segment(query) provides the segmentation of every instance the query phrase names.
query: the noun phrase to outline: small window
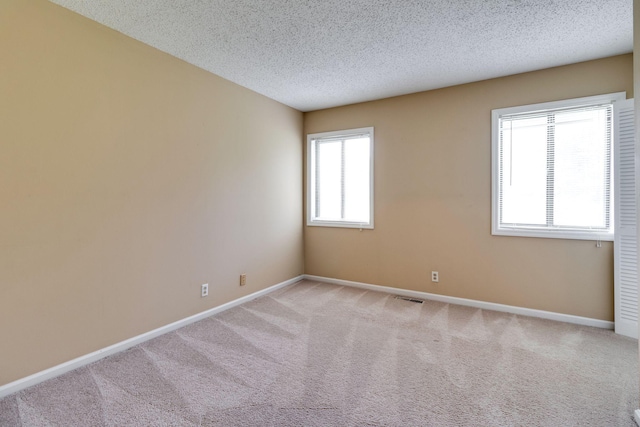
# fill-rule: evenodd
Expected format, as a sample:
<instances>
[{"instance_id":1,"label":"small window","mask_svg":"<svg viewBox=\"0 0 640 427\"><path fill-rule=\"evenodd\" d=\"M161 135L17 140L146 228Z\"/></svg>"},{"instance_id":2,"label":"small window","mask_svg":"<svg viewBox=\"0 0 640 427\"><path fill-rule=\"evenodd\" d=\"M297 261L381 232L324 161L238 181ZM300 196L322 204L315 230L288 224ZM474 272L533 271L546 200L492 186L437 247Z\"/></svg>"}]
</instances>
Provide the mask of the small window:
<instances>
[{"instance_id":1,"label":"small window","mask_svg":"<svg viewBox=\"0 0 640 427\"><path fill-rule=\"evenodd\" d=\"M614 94L502 109L492 111L492 234L499 235L604 240L613 240L612 135L614 102L625 99L625 93Z\"/></svg>"},{"instance_id":2,"label":"small window","mask_svg":"<svg viewBox=\"0 0 640 427\"><path fill-rule=\"evenodd\" d=\"M373 229L373 144L374 138L373 127L315 134L309 134L307 138L307 225L338 227L365 228Z\"/></svg>"}]
</instances>

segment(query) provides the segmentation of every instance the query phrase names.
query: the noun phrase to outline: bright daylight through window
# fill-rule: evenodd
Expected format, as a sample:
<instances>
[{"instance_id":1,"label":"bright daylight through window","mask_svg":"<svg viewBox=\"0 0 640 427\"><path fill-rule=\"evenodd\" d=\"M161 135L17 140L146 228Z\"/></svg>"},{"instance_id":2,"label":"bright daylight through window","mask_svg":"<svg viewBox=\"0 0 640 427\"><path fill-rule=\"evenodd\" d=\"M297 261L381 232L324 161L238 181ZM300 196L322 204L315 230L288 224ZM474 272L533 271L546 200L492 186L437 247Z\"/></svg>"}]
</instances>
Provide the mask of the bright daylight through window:
<instances>
[{"instance_id":1,"label":"bright daylight through window","mask_svg":"<svg viewBox=\"0 0 640 427\"><path fill-rule=\"evenodd\" d=\"M373 228L373 127L341 131L312 134L308 135L307 148L307 225L361 228Z\"/></svg>"},{"instance_id":2,"label":"bright daylight through window","mask_svg":"<svg viewBox=\"0 0 640 427\"><path fill-rule=\"evenodd\" d=\"M625 99L625 93L611 94L556 102L493 110L492 117L492 205L492 233L498 235L604 240L613 240L613 179L612 170L613 136L613 109L616 101Z\"/></svg>"}]
</instances>

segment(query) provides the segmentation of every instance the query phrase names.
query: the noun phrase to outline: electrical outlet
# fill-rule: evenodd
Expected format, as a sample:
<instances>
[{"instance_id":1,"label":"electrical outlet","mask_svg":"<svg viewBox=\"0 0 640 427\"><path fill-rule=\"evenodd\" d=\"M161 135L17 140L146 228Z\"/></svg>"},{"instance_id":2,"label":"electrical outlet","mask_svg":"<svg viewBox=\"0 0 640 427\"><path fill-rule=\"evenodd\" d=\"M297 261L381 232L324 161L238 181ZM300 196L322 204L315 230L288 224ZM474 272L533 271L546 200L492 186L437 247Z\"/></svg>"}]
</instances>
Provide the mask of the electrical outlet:
<instances>
[{"instance_id":1,"label":"electrical outlet","mask_svg":"<svg viewBox=\"0 0 640 427\"><path fill-rule=\"evenodd\" d=\"M439 282L439 273L436 271L432 271L431 274L431 278L432 282Z\"/></svg>"},{"instance_id":2,"label":"electrical outlet","mask_svg":"<svg viewBox=\"0 0 640 427\"><path fill-rule=\"evenodd\" d=\"M202 284L201 287L201 297L207 297L209 292L209 285L207 284Z\"/></svg>"},{"instance_id":3,"label":"electrical outlet","mask_svg":"<svg viewBox=\"0 0 640 427\"><path fill-rule=\"evenodd\" d=\"M246 284L246 274L241 274L240 277L240 286L245 286Z\"/></svg>"}]
</instances>

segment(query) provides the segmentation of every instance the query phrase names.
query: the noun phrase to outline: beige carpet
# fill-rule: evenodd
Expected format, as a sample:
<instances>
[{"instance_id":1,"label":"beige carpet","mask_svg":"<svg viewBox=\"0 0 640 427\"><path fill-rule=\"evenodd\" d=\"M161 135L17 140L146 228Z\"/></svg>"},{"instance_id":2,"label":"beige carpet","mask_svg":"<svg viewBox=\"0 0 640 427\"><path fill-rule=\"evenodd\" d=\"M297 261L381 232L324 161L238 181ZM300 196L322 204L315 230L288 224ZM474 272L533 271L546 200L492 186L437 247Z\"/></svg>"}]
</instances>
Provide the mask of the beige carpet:
<instances>
[{"instance_id":1,"label":"beige carpet","mask_svg":"<svg viewBox=\"0 0 640 427\"><path fill-rule=\"evenodd\" d=\"M631 415L638 406L638 342L598 329L427 301L421 304L399 300L388 294L304 281L59 377L0 400L0 426L449 426L634 426Z\"/></svg>"}]
</instances>

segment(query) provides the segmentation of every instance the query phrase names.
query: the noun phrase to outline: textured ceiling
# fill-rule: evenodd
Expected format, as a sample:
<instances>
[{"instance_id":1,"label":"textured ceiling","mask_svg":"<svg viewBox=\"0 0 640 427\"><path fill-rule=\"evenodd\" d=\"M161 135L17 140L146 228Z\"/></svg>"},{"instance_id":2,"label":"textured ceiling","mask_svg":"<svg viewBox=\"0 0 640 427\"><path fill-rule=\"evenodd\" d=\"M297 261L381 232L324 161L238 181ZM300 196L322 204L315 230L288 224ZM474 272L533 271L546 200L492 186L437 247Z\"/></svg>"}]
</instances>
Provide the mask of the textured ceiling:
<instances>
[{"instance_id":1,"label":"textured ceiling","mask_svg":"<svg viewBox=\"0 0 640 427\"><path fill-rule=\"evenodd\" d=\"M632 0L135 0L50 0L56 3L206 70L302 111L308 111L443 87L632 52Z\"/></svg>"}]
</instances>

